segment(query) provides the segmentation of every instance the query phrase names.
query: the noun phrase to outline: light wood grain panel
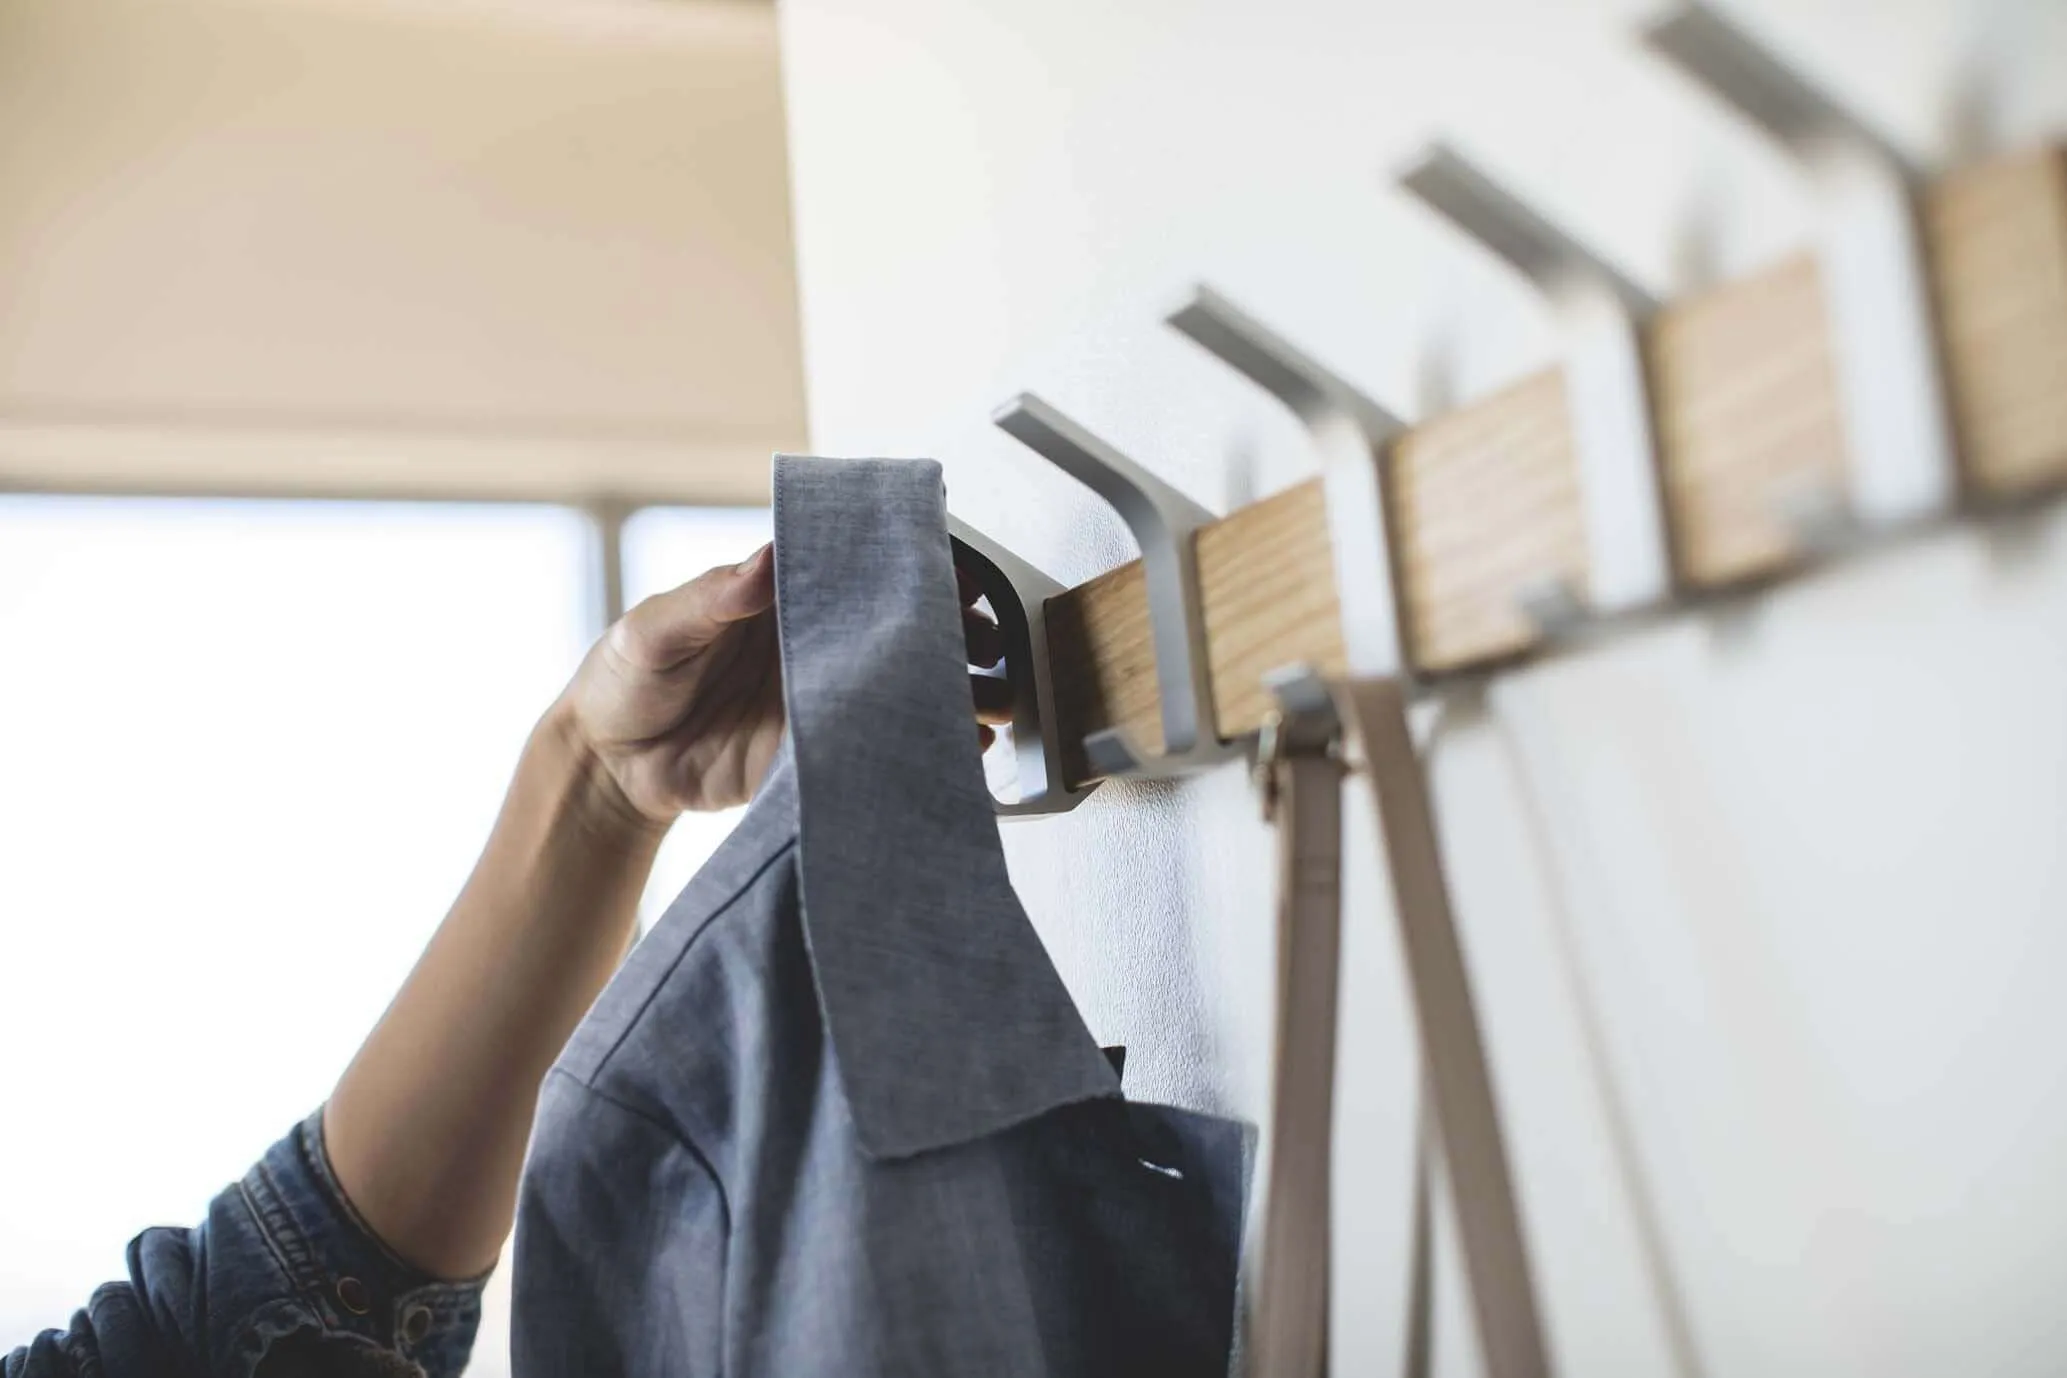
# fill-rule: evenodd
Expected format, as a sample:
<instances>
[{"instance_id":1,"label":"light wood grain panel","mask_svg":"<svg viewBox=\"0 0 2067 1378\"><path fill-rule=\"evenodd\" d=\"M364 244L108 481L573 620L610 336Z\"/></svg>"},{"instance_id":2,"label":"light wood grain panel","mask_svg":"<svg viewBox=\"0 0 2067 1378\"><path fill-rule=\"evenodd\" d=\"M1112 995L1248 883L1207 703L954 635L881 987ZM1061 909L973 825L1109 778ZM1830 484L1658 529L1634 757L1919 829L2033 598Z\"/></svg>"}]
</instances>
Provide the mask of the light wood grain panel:
<instances>
[{"instance_id":1,"label":"light wood grain panel","mask_svg":"<svg viewBox=\"0 0 2067 1378\"><path fill-rule=\"evenodd\" d=\"M1281 665L1303 660L1330 674L1345 669L1321 483L1314 479L1242 509L1199 533L1196 545L1219 732L1229 738L1256 730L1269 706L1261 677ZM1137 560L1050 599L1047 610L1067 777L1076 784L1089 777L1081 746L1084 737L1107 726L1125 726L1147 750L1162 746L1154 654L1142 568Z\"/></svg>"},{"instance_id":2,"label":"light wood grain panel","mask_svg":"<svg viewBox=\"0 0 2067 1378\"><path fill-rule=\"evenodd\" d=\"M1799 555L1782 513L1791 498L1844 483L1844 444L1827 321L1817 265L1805 255L1751 279L1687 299L1660 313L1647 338L1663 483L1680 576L1691 585L1713 587L1774 575Z\"/></svg>"},{"instance_id":3,"label":"light wood grain panel","mask_svg":"<svg viewBox=\"0 0 2067 1378\"><path fill-rule=\"evenodd\" d=\"M1340 625L1323 488L1318 480L1297 486L1199 533L1197 545L1219 730L1225 738L1255 730L1272 705L1262 677L1286 664L1302 660L1325 674L1340 675L1348 668Z\"/></svg>"},{"instance_id":4,"label":"light wood grain panel","mask_svg":"<svg viewBox=\"0 0 2067 1378\"><path fill-rule=\"evenodd\" d=\"M1968 482L1983 497L2011 497L2067 482L2067 162L2058 148L2049 148L2021 156L2001 159L1948 177L1935 185L1927 199L1924 221L1936 287L1942 350Z\"/></svg>"},{"instance_id":5,"label":"light wood grain panel","mask_svg":"<svg viewBox=\"0 0 2067 1378\"><path fill-rule=\"evenodd\" d=\"M1584 519L1562 374L1554 370L1534 376L1464 409L1436 418L1411 432L1394 449L1389 459L1401 577L1413 660L1426 673L1440 673L1520 654L1538 642L1537 631L1520 609L1518 596L1535 584L1563 580L1583 590L1588 572Z\"/></svg>"},{"instance_id":6,"label":"light wood grain panel","mask_svg":"<svg viewBox=\"0 0 2067 1378\"><path fill-rule=\"evenodd\" d=\"M1144 576L1140 561L1133 561L1050 598L1045 609L1056 698L1056 730L1061 736L1064 776L1073 786L1090 778L1082 744L1086 735L1119 724L1131 730L1145 749L1159 749L1162 740Z\"/></svg>"}]
</instances>

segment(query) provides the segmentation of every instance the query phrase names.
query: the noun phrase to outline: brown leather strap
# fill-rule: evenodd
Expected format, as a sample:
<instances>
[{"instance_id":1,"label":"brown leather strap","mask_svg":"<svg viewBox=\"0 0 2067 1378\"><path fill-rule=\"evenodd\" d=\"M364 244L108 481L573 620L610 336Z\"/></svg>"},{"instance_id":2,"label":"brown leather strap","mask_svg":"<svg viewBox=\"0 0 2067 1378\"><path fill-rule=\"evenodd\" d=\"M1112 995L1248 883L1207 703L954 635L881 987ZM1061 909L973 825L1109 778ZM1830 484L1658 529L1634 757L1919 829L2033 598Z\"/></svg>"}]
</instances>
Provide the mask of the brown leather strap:
<instances>
[{"instance_id":1,"label":"brown leather strap","mask_svg":"<svg viewBox=\"0 0 2067 1378\"><path fill-rule=\"evenodd\" d=\"M1340 916L1341 768L1323 742L1308 742L1264 761L1267 810L1276 817L1279 862L1274 1080L1261 1237L1252 1257L1246 1342L1247 1370L1254 1378L1326 1378L1331 1160Z\"/></svg>"},{"instance_id":2,"label":"brown leather strap","mask_svg":"<svg viewBox=\"0 0 2067 1378\"><path fill-rule=\"evenodd\" d=\"M1371 788L1423 1053L1426 1089L1436 1145L1443 1157L1487 1378L1546 1378L1551 1373L1517 1203L1465 960L1451 911L1424 769L1407 724L1405 695L1396 681L1358 680L1336 685L1335 694L1350 758Z\"/></svg>"}]
</instances>

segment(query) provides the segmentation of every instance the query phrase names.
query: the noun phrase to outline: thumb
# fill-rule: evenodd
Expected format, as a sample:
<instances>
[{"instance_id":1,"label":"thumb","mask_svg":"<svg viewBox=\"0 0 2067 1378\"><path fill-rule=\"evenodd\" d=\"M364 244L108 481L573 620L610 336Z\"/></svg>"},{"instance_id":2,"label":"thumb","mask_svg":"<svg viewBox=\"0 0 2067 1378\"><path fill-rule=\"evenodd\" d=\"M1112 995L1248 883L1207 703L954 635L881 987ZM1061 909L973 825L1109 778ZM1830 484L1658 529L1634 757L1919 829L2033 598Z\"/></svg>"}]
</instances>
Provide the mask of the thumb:
<instances>
[{"instance_id":1,"label":"thumb","mask_svg":"<svg viewBox=\"0 0 2067 1378\"><path fill-rule=\"evenodd\" d=\"M749 557L727 571L731 577L720 590L712 614L720 621L738 621L758 615L772 605L774 598L774 565L772 543L765 543Z\"/></svg>"},{"instance_id":2,"label":"thumb","mask_svg":"<svg viewBox=\"0 0 2067 1378\"><path fill-rule=\"evenodd\" d=\"M758 615L772 604L774 596L772 548L765 545L738 566L716 568L672 590L641 601L611 628L608 647L627 664L642 671L669 670L707 649L729 625Z\"/></svg>"}]
</instances>

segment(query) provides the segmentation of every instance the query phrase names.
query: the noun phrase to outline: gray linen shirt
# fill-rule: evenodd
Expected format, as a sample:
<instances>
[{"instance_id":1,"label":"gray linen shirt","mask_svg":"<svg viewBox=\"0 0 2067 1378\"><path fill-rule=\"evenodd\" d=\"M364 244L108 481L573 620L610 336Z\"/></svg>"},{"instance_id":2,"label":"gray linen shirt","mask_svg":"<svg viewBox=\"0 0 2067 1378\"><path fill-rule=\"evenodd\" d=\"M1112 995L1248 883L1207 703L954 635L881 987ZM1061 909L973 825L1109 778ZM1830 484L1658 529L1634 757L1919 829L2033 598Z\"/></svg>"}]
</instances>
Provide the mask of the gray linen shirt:
<instances>
[{"instance_id":1,"label":"gray linen shirt","mask_svg":"<svg viewBox=\"0 0 2067 1378\"><path fill-rule=\"evenodd\" d=\"M613 980L547 1080L522 1192L516 1247L514 1366L519 1377L703 1376L1222 1378L1229 1364L1246 1130L1230 1121L1121 1099L1117 1074L1086 1028L1010 888L975 738L939 467L935 463L781 458L775 470L777 590L789 739L749 813Z\"/></svg>"}]
</instances>

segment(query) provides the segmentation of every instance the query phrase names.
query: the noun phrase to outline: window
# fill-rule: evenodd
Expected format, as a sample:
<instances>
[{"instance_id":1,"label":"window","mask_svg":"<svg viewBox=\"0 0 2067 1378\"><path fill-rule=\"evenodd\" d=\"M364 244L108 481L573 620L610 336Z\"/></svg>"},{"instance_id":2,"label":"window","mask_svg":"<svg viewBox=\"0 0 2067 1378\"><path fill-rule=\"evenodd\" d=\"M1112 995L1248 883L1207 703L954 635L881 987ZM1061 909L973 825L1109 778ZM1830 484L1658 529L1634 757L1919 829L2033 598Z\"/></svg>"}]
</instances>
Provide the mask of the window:
<instances>
[{"instance_id":1,"label":"window","mask_svg":"<svg viewBox=\"0 0 2067 1378\"><path fill-rule=\"evenodd\" d=\"M121 1275L125 1241L147 1223L192 1224L215 1192L323 1097L404 976L474 862L528 728L565 682L590 638L592 533L576 512L540 507L14 497L0 500L0 964L6 978L0 1081L10 1127L0 1151L0 1349L65 1320L99 1282ZM638 514L625 531L627 589L635 597L748 553L767 535L767 514L670 510ZM645 910L654 916L731 825L719 818L687 820L671 838ZM505 1311L485 1323L477 1374L506 1372Z\"/></svg>"}]
</instances>

